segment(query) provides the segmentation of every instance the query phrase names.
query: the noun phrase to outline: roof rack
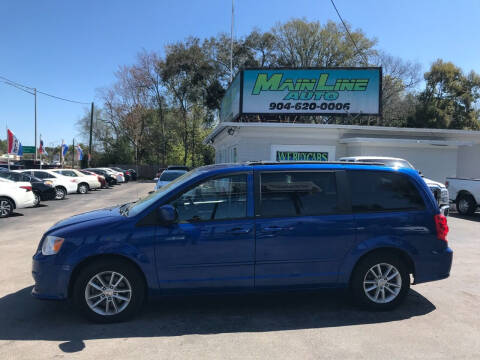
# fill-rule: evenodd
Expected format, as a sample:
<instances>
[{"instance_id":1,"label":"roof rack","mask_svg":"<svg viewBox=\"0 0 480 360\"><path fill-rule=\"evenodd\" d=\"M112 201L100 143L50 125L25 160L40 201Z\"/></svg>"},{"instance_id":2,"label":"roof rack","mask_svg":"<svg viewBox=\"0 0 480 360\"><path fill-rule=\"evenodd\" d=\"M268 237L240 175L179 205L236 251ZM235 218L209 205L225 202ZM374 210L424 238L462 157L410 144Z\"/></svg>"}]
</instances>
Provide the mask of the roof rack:
<instances>
[{"instance_id":1,"label":"roof rack","mask_svg":"<svg viewBox=\"0 0 480 360\"><path fill-rule=\"evenodd\" d=\"M385 164L381 162L359 162L337 161L247 161L244 165L284 165L307 164L331 165L364 165L381 166L385 166Z\"/></svg>"}]
</instances>

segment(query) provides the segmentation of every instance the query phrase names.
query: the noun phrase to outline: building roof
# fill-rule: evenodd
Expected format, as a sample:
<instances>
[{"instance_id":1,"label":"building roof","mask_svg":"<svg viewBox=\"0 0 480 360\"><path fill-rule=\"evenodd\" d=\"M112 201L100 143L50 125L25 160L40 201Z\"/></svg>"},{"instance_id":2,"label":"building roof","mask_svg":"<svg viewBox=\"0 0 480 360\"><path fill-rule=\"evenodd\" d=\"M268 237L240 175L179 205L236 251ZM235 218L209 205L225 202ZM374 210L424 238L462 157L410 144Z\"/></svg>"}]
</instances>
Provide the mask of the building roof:
<instances>
[{"instance_id":1,"label":"building roof","mask_svg":"<svg viewBox=\"0 0 480 360\"><path fill-rule=\"evenodd\" d=\"M326 124L275 123L254 122L224 122L218 124L208 136L204 139L204 145L212 142L224 129L248 127L249 128L279 128L284 129L293 128L298 129L302 128L319 129L326 129L337 130L343 132L367 132L388 135L392 136L395 132L399 136L407 138L428 137L440 137L444 138L463 139L468 138L476 142L480 142L480 131L422 128L385 127L381 126L348 125ZM469 142L463 140L459 141L455 141L455 145L467 145L471 143Z\"/></svg>"}]
</instances>

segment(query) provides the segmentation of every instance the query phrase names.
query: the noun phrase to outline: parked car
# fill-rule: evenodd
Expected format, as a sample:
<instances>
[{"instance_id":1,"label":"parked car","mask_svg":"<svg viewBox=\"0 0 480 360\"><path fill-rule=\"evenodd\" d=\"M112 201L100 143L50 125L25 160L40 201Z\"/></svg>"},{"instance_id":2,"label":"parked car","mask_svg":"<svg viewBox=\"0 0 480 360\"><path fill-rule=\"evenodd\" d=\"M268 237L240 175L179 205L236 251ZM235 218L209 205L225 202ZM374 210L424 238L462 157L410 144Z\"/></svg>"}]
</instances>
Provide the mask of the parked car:
<instances>
[{"instance_id":1,"label":"parked car","mask_svg":"<svg viewBox=\"0 0 480 360\"><path fill-rule=\"evenodd\" d=\"M157 190L161 187L166 185L177 178L183 175L188 172L185 170L172 170L166 169L168 170L164 170L158 179L154 189Z\"/></svg>"},{"instance_id":2,"label":"parked car","mask_svg":"<svg viewBox=\"0 0 480 360\"><path fill-rule=\"evenodd\" d=\"M116 176L111 173L107 172L106 170L95 168L87 168L86 171L90 171L96 174L100 175L104 177L108 184L108 186L112 186L116 184L117 183Z\"/></svg>"},{"instance_id":3,"label":"parked car","mask_svg":"<svg viewBox=\"0 0 480 360\"><path fill-rule=\"evenodd\" d=\"M66 195L69 194L76 193L78 188L78 184L76 178L67 177L58 173L54 173L50 170L28 169L26 170L21 170L22 173L29 174L35 176L35 177L45 181L51 181L53 186L55 187L56 193L55 200L61 200L65 199Z\"/></svg>"},{"instance_id":4,"label":"parked car","mask_svg":"<svg viewBox=\"0 0 480 360\"><path fill-rule=\"evenodd\" d=\"M454 203L458 212L463 215L473 215L479 206L480 202L480 179L467 179L461 178L447 177L446 181L446 185L449 190L450 194L450 201Z\"/></svg>"},{"instance_id":5,"label":"parked car","mask_svg":"<svg viewBox=\"0 0 480 360\"><path fill-rule=\"evenodd\" d=\"M58 222L45 233L33 258L34 296L47 299L71 299L89 319L101 322L122 321L132 316L141 308L146 296L191 292L254 291L333 287L350 288L356 300L368 308L382 310L392 309L403 301L409 290L411 275L415 284L449 277L453 254L447 243L447 221L426 184L415 170L372 165L296 163L271 163L253 162L244 164L220 164L198 168L179 178L139 201L83 214Z\"/></svg>"},{"instance_id":6,"label":"parked car","mask_svg":"<svg viewBox=\"0 0 480 360\"><path fill-rule=\"evenodd\" d=\"M108 185L104 176L102 175L97 174L93 172L85 170L79 170L82 174L92 176L98 177L97 178L101 185L101 189L105 189L108 188Z\"/></svg>"},{"instance_id":7,"label":"parked car","mask_svg":"<svg viewBox=\"0 0 480 360\"><path fill-rule=\"evenodd\" d=\"M169 170L181 170L190 171L190 168L186 166L182 165L170 165L166 168Z\"/></svg>"},{"instance_id":8,"label":"parked car","mask_svg":"<svg viewBox=\"0 0 480 360\"><path fill-rule=\"evenodd\" d=\"M79 171L75 169L58 169L56 170L52 170L52 172L63 175L69 177L76 178L78 186L76 191L80 194L86 194L90 190L94 190L100 188L101 184L97 176L91 175L86 175Z\"/></svg>"},{"instance_id":9,"label":"parked car","mask_svg":"<svg viewBox=\"0 0 480 360\"><path fill-rule=\"evenodd\" d=\"M131 176L130 175L130 171L128 170L122 169L118 167L112 167L111 169L123 174L126 182L130 181Z\"/></svg>"},{"instance_id":10,"label":"parked car","mask_svg":"<svg viewBox=\"0 0 480 360\"><path fill-rule=\"evenodd\" d=\"M32 191L32 185L27 182L16 182L2 178L0 178L0 218L4 218L10 216L14 209L19 209L34 206L35 197Z\"/></svg>"},{"instance_id":11,"label":"parked car","mask_svg":"<svg viewBox=\"0 0 480 360\"><path fill-rule=\"evenodd\" d=\"M31 184L35 199L34 204L35 207L40 205L41 201L54 200L56 193L55 189L50 181L45 182L33 176L28 174L24 174L16 170L17 171L5 172L1 172L0 177L16 182L27 182Z\"/></svg>"},{"instance_id":12,"label":"parked car","mask_svg":"<svg viewBox=\"0 0 480 360\"><path fill-rule=\"evenodd\" d=\"M104 170L113 175L114 176L115 176L117 183L123 183L125 182L125 178L123 172L119 172L110 168L100 168L98 169Z\"/></svg>"},{"instance_id":13,"label":"parked car","mask_svg":"<svg viewBox=\"0 0 480 360\"><path fill-rule=\"evenodd\" d=\"M400 158L377 156L355 156L351 157L343 157L338 160L342 161L353 162L377 163L381 163L388 167L398 168L402 167L406 168L415 169L415 167L405 159ZM439 206L442 213L447 217L450 209L449 192L446 186L439 182L426 178L422 176L423 179L432 192ZM422 174L419 172L420 176Z\"/></svg>"},{"instance_id":14,"label":"parked car","mask_svg":"<svg viewBox=\"0 0 480 360\"><path fill-rule=\"evenodd\" d=\"M136 181L137 179L137 173L135 169L128 169L128 170L130 173L131 179L132 181Z\"/></svg>"}]
</instances>

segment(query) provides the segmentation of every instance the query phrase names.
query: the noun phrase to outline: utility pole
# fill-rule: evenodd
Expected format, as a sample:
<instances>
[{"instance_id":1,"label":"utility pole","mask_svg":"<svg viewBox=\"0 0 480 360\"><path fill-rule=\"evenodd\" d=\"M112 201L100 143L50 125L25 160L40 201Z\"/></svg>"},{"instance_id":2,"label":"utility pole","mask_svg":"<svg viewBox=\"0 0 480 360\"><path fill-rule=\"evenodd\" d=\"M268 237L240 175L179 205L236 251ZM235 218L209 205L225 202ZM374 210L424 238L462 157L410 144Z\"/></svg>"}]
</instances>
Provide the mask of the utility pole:
<instances>
[{"instance_id":1,"label":"utility pole","mask_svg":"<svg viewBox=\"0 0 480 360\"><path fill-rule=\"evenodd\" d=\"M72 153L72 169L74 168L74 164L75 148L75 142L73 138Z\"/></svg>"},{"instance_id":2,"label":"utility pole","mask_svg":"<svg viewBox=\"0 0 480 360\"><path fill-rule=\"evenodd\" d=\"M33 163L36 163L38 155L37 144L37 92L35 87L34 89L34 119L35 125L34 123L35 133L35 162Z\"/></svg>"},{"instance_id":3,"label":"utility pole","mask_svg":"<svg viewBox=\"0 0 480 360\"><path fill-rule=\"evenodd\" d=\"M87 161L88 159L88 166L90 169L90 160L92 152L92 141L93 123L94 106L94 102L92 102L91 105L91 111L90 122L90 126L89 145L89 151Z\"/></svg>"},{"instance_id":4,"label":"utility pole","mask_svg":"<svg viewBox=\"0 0 480 360\"><path fill-rule=\"evenodd\" d=\"M234 82L233 81L233 42L234 22L234 0L232 0L232 5L231 24L231 35L230 54L230 83Z\"/></svg>"}]
</instances>

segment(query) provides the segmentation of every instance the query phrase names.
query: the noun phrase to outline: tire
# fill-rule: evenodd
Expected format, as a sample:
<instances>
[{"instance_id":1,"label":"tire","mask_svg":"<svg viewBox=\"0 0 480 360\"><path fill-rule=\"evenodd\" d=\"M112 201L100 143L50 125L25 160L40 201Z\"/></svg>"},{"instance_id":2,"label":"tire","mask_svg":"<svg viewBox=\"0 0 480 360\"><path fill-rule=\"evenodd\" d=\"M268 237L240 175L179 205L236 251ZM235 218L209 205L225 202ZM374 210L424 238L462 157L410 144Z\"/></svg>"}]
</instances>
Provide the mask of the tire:
<instances>
[{"instance_id":1,"label":"tire","mask_svg":"<svg viewBox=\"0 0 480 360\"><path fill-rule=\"evenodd\" d=\"M88 192L89 188L88 184L84 183L82 183L78 185L78 190L76 191L80 194L86 194Z\"/></svg>"},{"instance_id":2,"label":"tire","mask_svg":"<svg viewBox=\"0 0 480 360\"><path fill-rule=\"evenodd\" d=\"M37 207L39 206L41 201L41 197L40 197L39 193L34 192L34 203L33 207Z\"/></svg>"},{"instance_id":3,"label":"tire","mask_svg":"<svg viewBox=\"0 0 480 360\"><path fill-rule=\"evenodd\" d=\"M456 200L456 208L458 212L462 215L473 215L475 212L477 205L472 195L468 194L463 194L459 196L458 196Z\"/></svg>"},{"instance_id":4,"label":"tire","mask_svg":"<svg viewBox=\"0 0 480 360\"><path fill-rule=\"evenodd\" d=\"M5 218L11 215L13 211L14 207L14 206L11 200L7 198L3 197L0 197L0 218Z\"/></svg>"},{"instance_id":5,"label":"tire","mask_svg":"<svg viewBox=\"0 0 480 360\"><path fill-rule=\"evenodd\" d=\"M55 200L61 200L65 199L67 193L66 189L60 186L58 186L54 189L56 190Z\"/></svg>"},{"instance_id":6,"label":"tire","mask_svg":"<svg viewBox=\"0 0 480 360\"><path fill-rule=\"evenodd\" d=\"M75 281L73 291L73 301L75 305L90 321L102 323L108 323L125 321L133 317L142 307L145 297L145 283L142 275L135 266L126 261L114 259L108 259L104 260L100 260L90 264L81 270ZM120 278L121 275L123 278L115 289L108 290L110 280L114 285ZM116 297L118 296L129 300L127 301ZM112 281L110 277L115 274ZM105 286L103 288L101 280ZM114 291L118 289L118 293ZM90 300L86 299L90 296Z\"/></svg>"},{"instance_id":7,"label":"tire","mask_svg":"<svg viewBox=\"0 0 480 360\"><path fill-rule=\"evenodd\" d=\"M360 261L355 268L352 275L351 288L355 300L363 307L373 310L390 310L396 307L402 303L409 291L410 285L410 279L407 267L397 256L384 252L378 252L368 256ZM385 279L390 279L387 283ZM377 276L381 273L383 276ZM397 273L397 276L391 277Z\"/></svg>"}]
</instances>

